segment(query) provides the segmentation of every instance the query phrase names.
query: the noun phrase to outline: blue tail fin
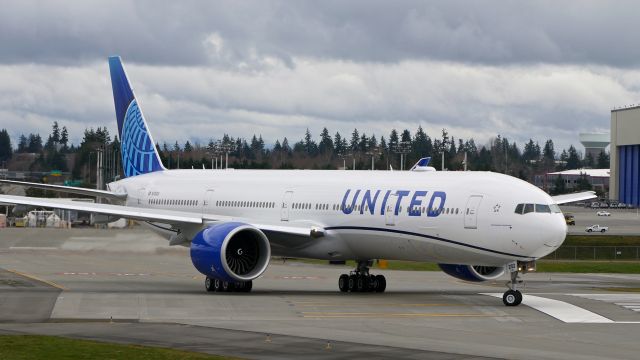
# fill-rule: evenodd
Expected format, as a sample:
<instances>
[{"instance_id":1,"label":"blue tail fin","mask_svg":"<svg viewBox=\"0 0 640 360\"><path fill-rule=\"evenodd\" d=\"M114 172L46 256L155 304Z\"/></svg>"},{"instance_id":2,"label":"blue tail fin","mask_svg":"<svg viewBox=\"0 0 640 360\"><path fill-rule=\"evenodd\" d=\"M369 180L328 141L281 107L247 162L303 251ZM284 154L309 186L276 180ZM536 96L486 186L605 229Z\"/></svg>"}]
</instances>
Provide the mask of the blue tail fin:
<instances>
[{"instance_id":1,"label":"blue tail fin","mask_svg":"<svg viewBox=\"0 0 640 360\"><path fill-rule=\"evenodd\" d=\"M125 177L129 177L152 172L164 170L163 166L153 140L129 82L121 60L119 56L111 56L109 60L110 71L118 128L118 132L121 143L122 164Z\"/></svg>"}]
</instances>

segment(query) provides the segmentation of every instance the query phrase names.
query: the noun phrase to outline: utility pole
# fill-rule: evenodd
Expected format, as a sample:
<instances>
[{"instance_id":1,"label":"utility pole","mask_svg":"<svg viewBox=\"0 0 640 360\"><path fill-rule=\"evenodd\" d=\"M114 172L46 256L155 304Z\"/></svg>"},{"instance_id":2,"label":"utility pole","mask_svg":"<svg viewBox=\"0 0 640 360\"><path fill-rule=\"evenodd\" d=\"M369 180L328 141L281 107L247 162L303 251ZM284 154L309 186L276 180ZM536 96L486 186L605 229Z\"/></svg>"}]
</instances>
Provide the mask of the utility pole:
<instances>
[{"instance_id":1,"label":"utility pole","mask_svg":"<svg viewBox=\"0 0 640 360\"><path fill-rule=\"evenodd\" d=\"M464 157L464 171L467 171L467 153L465 150Z\"/></svg>"},{"instance_id":2,"label":"utility pole","mask_svg":"<svg viewBox=\"0 0 640 360\"><path fill-rule=\"evenodd\" d=\"M409 141L402 141L398 143L396 147L395 152L400 154L401 155L400 168L401 171L404 170L404 166L405 156L407 154L411 151L411 142Z\"/></svg>"},{"instance_id":3,"label":"utility pole","mask_svg":"<svg viewBox=\"0 0 640 360\"><path fill-rule=\"evenodd\" d=\"M375 170L375 157L380 154L380 148L378 147L372 147L367 153L367 155L371 155L371 170Z\"/></svg>"}]
</instances>

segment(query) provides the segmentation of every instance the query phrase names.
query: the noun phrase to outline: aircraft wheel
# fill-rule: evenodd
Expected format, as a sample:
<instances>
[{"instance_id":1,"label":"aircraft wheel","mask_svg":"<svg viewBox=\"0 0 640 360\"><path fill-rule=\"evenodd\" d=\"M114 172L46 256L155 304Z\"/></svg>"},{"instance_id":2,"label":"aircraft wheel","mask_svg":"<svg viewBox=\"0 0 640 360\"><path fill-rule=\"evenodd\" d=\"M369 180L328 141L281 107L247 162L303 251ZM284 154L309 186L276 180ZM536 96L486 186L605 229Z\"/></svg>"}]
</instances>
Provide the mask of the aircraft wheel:
<instances>
[{"instance_id":1,"label":"aircraft wheel","mask_svg":"<svg viewBox=\"0 0 640 360\"><path fill-rule=\"evenodd\" d=\"M205 280L205 287L207 292L211 292L215 291L214 284L213 285L214 281L209 277L206 277Z\"/></svg>"},{"instance_id":2,"label":"aircraft wheel","mask_svg":"<svg viewBox=\"0 0 640 360\"><path fill-rule=\"evenodd\" d=\"M222 285L220 280L218 279L213 279L213 286L214 290L212 291L218 292L222 291Z\"/></svg>"},{"instance_id":3,"label":"aircraft wheel","mask_svg":"<svg viewBox=\"0 0 640 360\"><path fill-rule=\"evenodd\" d=\"M359 275L358 277L357 275L356 287L356 291L359 292L366 292L368 288L368 276L363 275Z\"/></svg>"},{"instance_id":4,"label":"aircraft wheel","mask_svg":"<svg viewBox=\"0 0 640 360\"><path fill-rule=\"evenodd\" d=\"M382 275L376 275L375 278L376 283L375 292L377 292L381 293L385 291L386 287L386 278Z\"/></svg>"},{"instance_id":5,"label":"aircraft wheel","mask_svg":"<svg viewBox=\"0 0 640 360\"><path fill-rule=\"evenodd\" d=\"M504 293L503 297L503 301L504 305L509 306L516 306L520 304L522 300L522 295L520 291L514 290L509 290Z\"/></svg>"},{"instance_id":6,"label":"aircraft wheel","mask_svg":"<svg viewBox=\"0 0 640 360\"><path fill-rule=\"evenodd\" d=\"M346 274L341 274L339 278L339 288L341 292L347 292L349 289L348 284L349 286L349 276Z\"/></svg>"},{"instance_id":7,"label":"aircraft wheel","mask_svg":"<svg viewBox=\"0 0 640 360\"><path fill-rule=\"evenodd\" d=\"M356 291L357 281L357 276L355 275L349 275L348 280L348 289L351 293L352 292Z\"/></svg>"}]
</instances>

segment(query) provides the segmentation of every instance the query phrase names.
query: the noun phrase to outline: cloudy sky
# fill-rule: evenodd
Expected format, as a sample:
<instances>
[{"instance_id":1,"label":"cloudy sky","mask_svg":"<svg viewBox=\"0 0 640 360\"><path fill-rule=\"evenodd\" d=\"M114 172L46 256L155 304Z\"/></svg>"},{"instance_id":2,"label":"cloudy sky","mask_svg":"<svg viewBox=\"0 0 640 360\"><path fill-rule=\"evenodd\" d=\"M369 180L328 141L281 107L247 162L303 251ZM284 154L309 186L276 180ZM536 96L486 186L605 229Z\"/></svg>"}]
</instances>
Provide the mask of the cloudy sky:
<instances>
[{"instance_id":1,"label":"cloudy sky","mask_svg":"<svg viewBox=\"0 0 640 360\"><path fill-rule=\"evenodd\" d=\"M296 142L308 127L315 136L325 127L348 135L355 127L368 134L387 135L391 128L414 130L420 125L433 137L446 127L452 135L485 143L498 133L516 141L553 139L559 148L578 143L577 133L588 131L609 131L610 109L640 102L640 32L636 30L640 3L631 1L275 1L33 1L2 1L0 15L0 128L7 128L12 136L32 132L47 134L54 119L69 128L72 140L77 143L86 127L107 126L113 134L117 133L106 57L113 54L121 55L154 136L158 142L207 141L225 134L247 137L260 133L269 144L285 136Z\"/></svg>"}]
</instances>

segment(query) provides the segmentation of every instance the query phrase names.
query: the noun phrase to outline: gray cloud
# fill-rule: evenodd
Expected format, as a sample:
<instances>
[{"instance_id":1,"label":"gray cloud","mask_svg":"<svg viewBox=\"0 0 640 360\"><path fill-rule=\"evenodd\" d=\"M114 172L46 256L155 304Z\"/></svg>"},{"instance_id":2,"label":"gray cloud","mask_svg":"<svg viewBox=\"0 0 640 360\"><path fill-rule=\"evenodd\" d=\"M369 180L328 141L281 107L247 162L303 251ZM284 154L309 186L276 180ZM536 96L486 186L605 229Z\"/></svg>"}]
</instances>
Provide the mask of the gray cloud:
<instances>
[{"instance_id":1,"label":"gray cloud","mask_svg":"<svg viewBox=\"0 0 640 360\"><path fill-rule=\"evenodd\" d=\"M290 65L293 57L307 57L365 62L394 62L425 59L487 64L564 63L596 64L623 67L636 66L640 60L640 33L635 31L640 3L629 1L606 2L602 1L487 1L479 2L457 1L428 2L424 1L260 1L248 2L226 1L190 1L170 2L122 1L25 1L5 3L0 14L0 61L6 63L32 62L66 64L104 59L107 55L117 53L132 61L145 64L251 66L255 58L273 57ZM224 46L216 51L209 41L212 37L223 40Z\"/></svg>"},{"instance_id":2,"label":"gray cloud","mask_svg":"<svg viewBox=\"0 0 640 360\"><path fill-rule=\"evenodd\" d=\"M218 138L224 133L248 138L256 132L272 142L285 136L296 142L308 126L316 136L324 126L348 135L355 127L370 134L386 135L391 128L415 130L420 124L434 137L447 127L453 135L485 142L498 133L518 141L553 138L561 148L577 142L578 131L608 131L610 107L637 103L640 98L640 35L634 30L640 5L634 2L574 1L492 1L478 2L456 1L429 2L421 1L251 1L170 1L25 1L4 3L0 17L0 128L8 128L12 136L30 132L47 133L54 119L68 126L76 144L86 127L107 126L115 134L115 124L106 57L112 54L122 55L156 139L167 142Z\"/></svg>"}]
</instances>

